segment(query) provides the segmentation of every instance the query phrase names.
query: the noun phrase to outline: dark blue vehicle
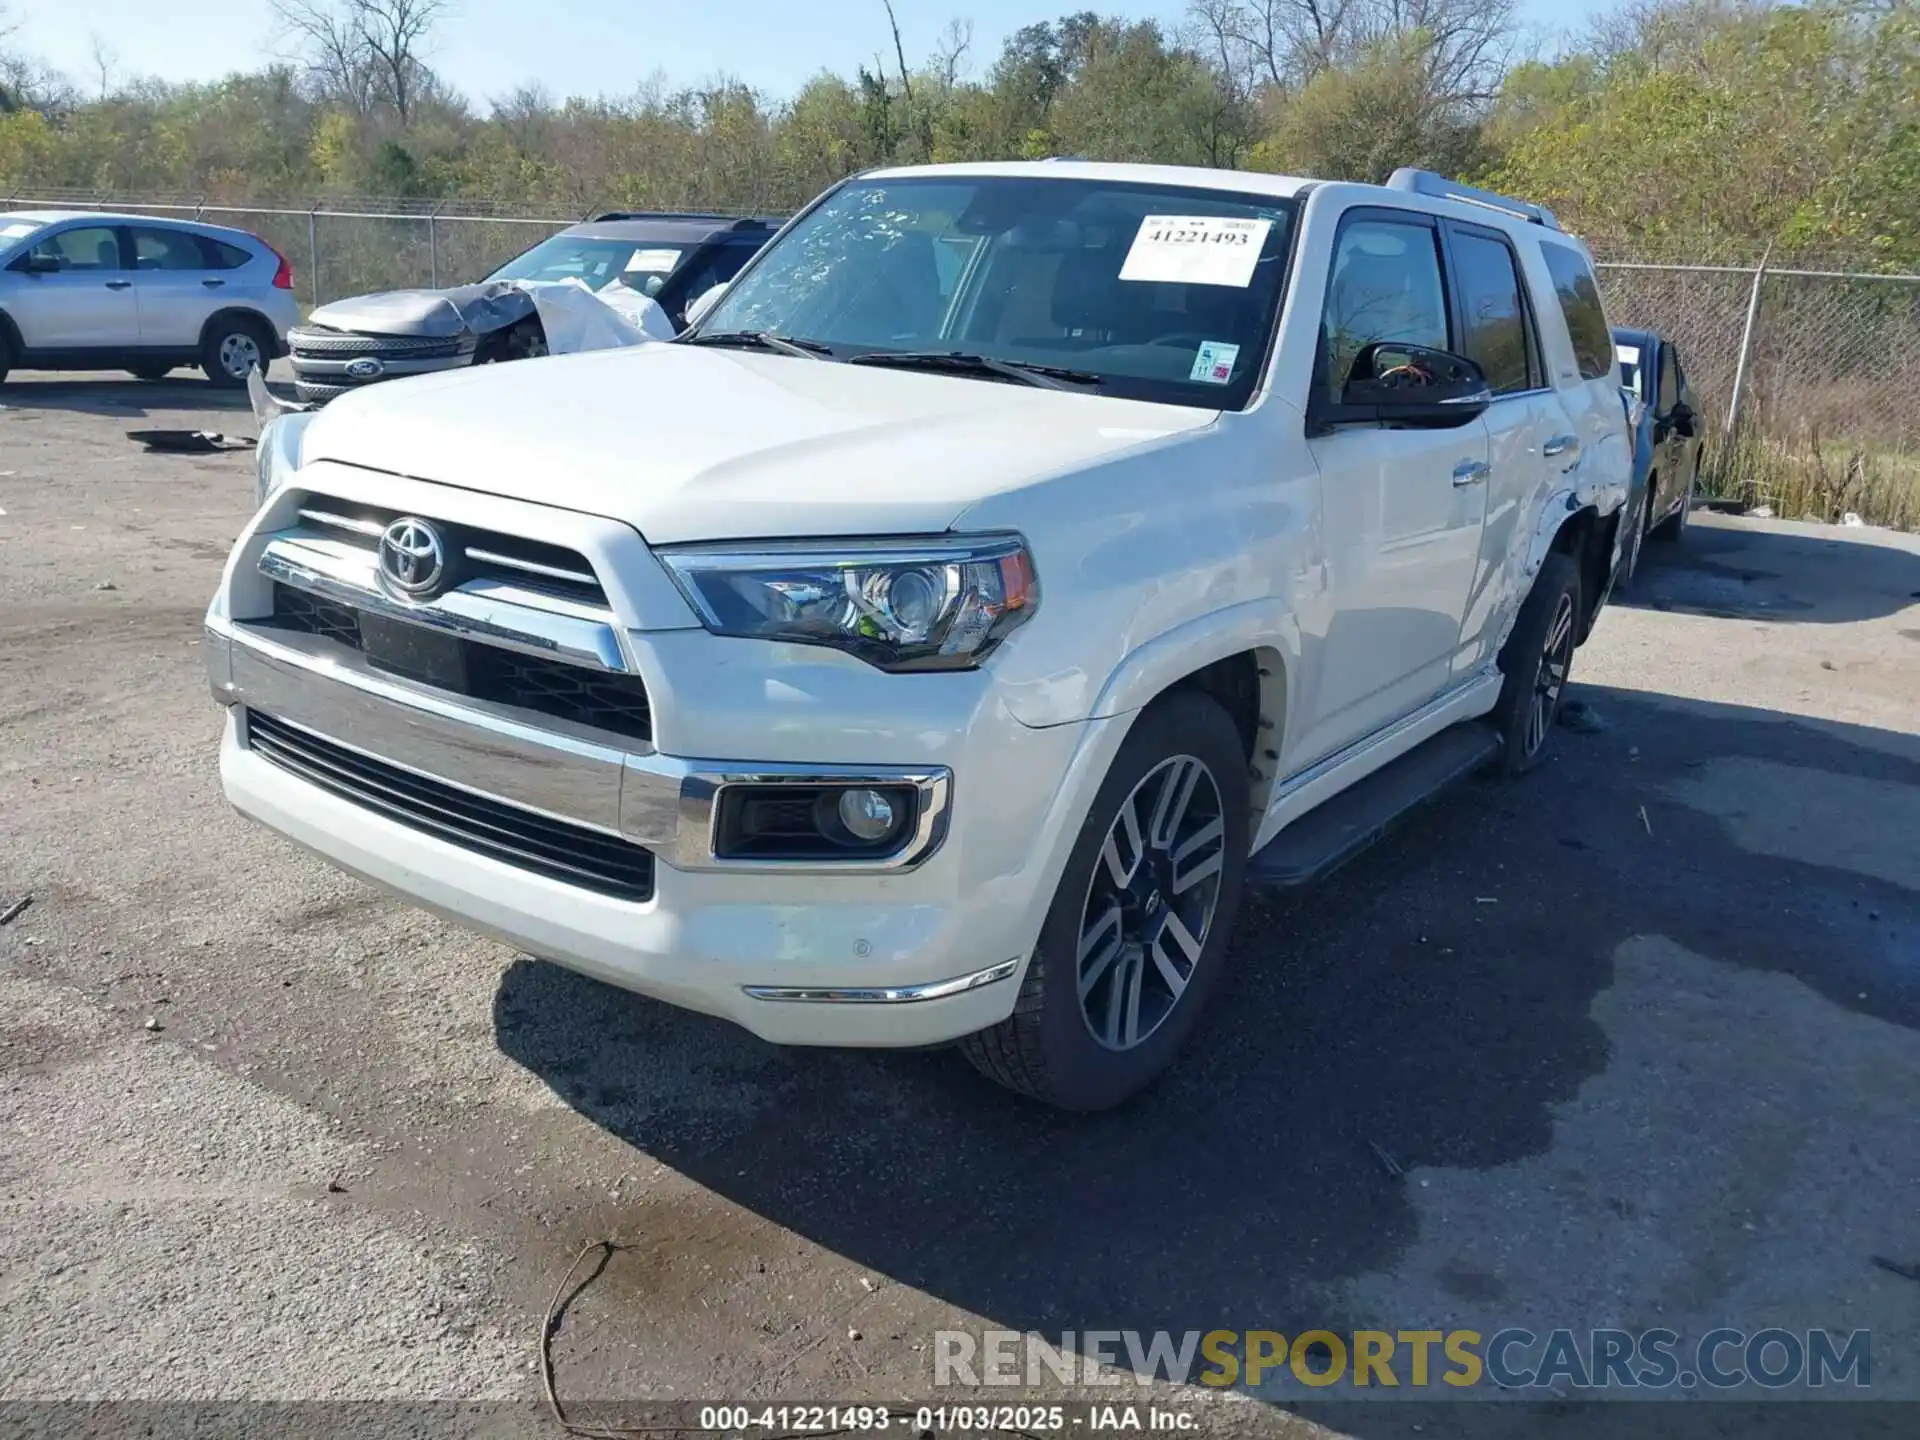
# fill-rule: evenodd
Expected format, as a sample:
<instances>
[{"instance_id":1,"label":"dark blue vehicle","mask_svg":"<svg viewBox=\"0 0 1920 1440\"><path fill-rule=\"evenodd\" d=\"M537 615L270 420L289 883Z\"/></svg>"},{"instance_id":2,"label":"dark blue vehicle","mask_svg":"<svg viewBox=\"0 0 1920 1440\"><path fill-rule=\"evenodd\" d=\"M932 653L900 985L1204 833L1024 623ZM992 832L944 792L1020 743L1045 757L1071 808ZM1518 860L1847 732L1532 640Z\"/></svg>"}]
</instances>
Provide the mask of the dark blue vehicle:
<instances>
[{"instance_id":1,"label":"dark blue vehicle","mask_svg":"<svg viewBox=\"0 0 1920 1440\"><path fill-rule=\"evenodd\" d=\"M1678 541L1684 534L1704 451L1704 424L1674 344L1656 331L1616 328L1612 331L1622 388L1630 397L1629 412L1635 423L1635 468L1627 513L1635 517L1635 528L1621 563L1620 580L1630 581L1644 540Z\"/></svg>"}]
</instances>

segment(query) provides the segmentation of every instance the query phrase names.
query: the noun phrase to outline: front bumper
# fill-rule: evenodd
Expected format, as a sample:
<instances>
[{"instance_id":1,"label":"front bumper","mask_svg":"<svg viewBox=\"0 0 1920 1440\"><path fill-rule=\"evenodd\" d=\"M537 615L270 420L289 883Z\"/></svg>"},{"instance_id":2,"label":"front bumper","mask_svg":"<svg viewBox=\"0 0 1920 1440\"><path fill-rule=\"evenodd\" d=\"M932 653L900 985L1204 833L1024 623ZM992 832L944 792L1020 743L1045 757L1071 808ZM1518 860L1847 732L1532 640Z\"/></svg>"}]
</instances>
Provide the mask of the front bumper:
<instances>
[{"instance_id":1,"label":"front bumper","mask_svg":"<svg viewBox=\"0 0 1920 1440\"><path fill-rule=\"evenodd\" d=\"M471 704L271 643L245 624L210 616L206 643L216 696L230 706L220 765L226 795L239 810L345 869L455 921L607 982L734 1021L774 1043L909 1047L953 1040L1006 1017L1080 819L1124 729L1124 719L1031 730L999 711L954 718L946 754L891 765L697 760L594 744L576 735L506 723ZM652 897L639 901L602 894L491 857L390 818L294 775L248 745L248 707L389 763L495 799L646 845L658 860ZM711 843L711 796L728 780L799 772L840 781L911 776L923 787L929 828L892 861L829 865L714 860ZM678 666L672 679L648 677L692 714L727 709L738 727L737 674L725 666ZM652 649L641 634L628 636L654 670L661 658L711 638L674 632ZM972 792L951 777L970 768L983 782ZM766 715L769 730L791 743L793 730Z\"/></svg>"}]
</instances>

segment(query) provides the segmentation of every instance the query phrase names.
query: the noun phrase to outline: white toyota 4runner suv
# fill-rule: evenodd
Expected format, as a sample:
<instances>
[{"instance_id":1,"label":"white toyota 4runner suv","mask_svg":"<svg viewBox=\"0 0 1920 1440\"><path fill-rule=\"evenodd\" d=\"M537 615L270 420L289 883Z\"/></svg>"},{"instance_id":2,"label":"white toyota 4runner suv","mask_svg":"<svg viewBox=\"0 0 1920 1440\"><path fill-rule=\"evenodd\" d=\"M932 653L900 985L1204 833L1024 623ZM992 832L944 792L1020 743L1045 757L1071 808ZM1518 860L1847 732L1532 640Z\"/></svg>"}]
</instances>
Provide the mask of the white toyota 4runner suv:
<instances>
[{"instance_id":1,"label":"white toyota 4runner suv","mask_svg":"<svg viewBox=\"0 0 1920 1440\"><path fill-rule=\"evenodd\" d=\"M1219 981L1244 879L1310 876L1444 778L1492 760L1517 773L1541 754L1570 663L1610 588L1632 458L1609 332L1585 249L1540 209L1406 170L1384 187L1194 169L1041 161L892 170L848 179L796 216L675 342L401 380L272 423L260 441L261 509L238 540L206 619L213 690L228 709L220 773L238 809L352 872L526 951L792 1045L918 1046L953 1041L991 1078L1071 1109L1115 1105L1169 1065Z\"/></svg>"}]
</instances>

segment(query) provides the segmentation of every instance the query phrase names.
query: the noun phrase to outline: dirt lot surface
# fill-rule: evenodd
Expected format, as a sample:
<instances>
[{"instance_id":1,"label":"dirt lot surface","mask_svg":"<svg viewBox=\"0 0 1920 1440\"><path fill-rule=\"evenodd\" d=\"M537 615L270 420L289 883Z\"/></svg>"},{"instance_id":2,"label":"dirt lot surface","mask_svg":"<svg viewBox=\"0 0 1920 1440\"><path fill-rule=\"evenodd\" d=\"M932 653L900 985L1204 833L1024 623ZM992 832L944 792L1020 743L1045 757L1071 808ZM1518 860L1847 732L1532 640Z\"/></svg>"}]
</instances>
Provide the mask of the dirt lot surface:
<instances>
[{"instance_id":1,"label":"dirt lot surface","mask_svg":"<svg viewBox=\"0 0 1920 1440\"><path fill-rule=\"evenodd\" d=\"M0 937L0 1398L503 1401L485 1433L554 1434L537 1411L536 1332L561 1269L593 1239L625 1243L568 1309L554 1345L566 1397L927 1399L934 1331L1529 1327L1871 1329L1873 1393L1920 1399L1920 1223L1920 555L1913 537L1702 517L1678 552L1650 550L1638 586L1604 615L1573 673L1603 729L1557 732L1551 762L1524 782L1470 781L1316 891L1249 904L1230 988L1177 1073L1123 1113L1070 1121L998 1093L951 1054L782 1053L726 1026L613 990L461 932L331 871L224 807L199 644L201 611L251 500L251 456L148 457L123 437L142 423L252 431L251 418L202 384L15 376L0 392L0 901L33 900ZM1290 1381L1206 1406L1209 1431L1308 1434L1273 1403L1329 1398ZM1355 1436L1412 1434L1422 1422L1402 1407L1344 1403L1321 1417Z\"/></svg>"}]
</instances>

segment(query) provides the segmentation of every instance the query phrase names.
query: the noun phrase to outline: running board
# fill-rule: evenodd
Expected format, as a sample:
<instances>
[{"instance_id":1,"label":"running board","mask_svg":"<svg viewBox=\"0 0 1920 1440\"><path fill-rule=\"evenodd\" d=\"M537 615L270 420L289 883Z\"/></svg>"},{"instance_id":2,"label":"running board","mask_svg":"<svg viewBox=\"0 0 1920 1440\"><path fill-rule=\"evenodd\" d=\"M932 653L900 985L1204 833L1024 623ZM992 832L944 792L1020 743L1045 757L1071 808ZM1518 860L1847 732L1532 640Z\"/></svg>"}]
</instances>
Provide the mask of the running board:
<instances>
[{"instance_id":1,"label":"running board","mask_svg":"<svg viewBox=\"0 0 1920 1440\"><path fill-rule=\"evenodd\" d=\"M1384 836L1397 822L1453 784L1487 765L1500 751L1501 740L1494 728L1476 719L1449 727L1292 822L1248 861L1247 883L1278 887L1296 887L1319 881Z\"/></svg>"}]
</instances>

